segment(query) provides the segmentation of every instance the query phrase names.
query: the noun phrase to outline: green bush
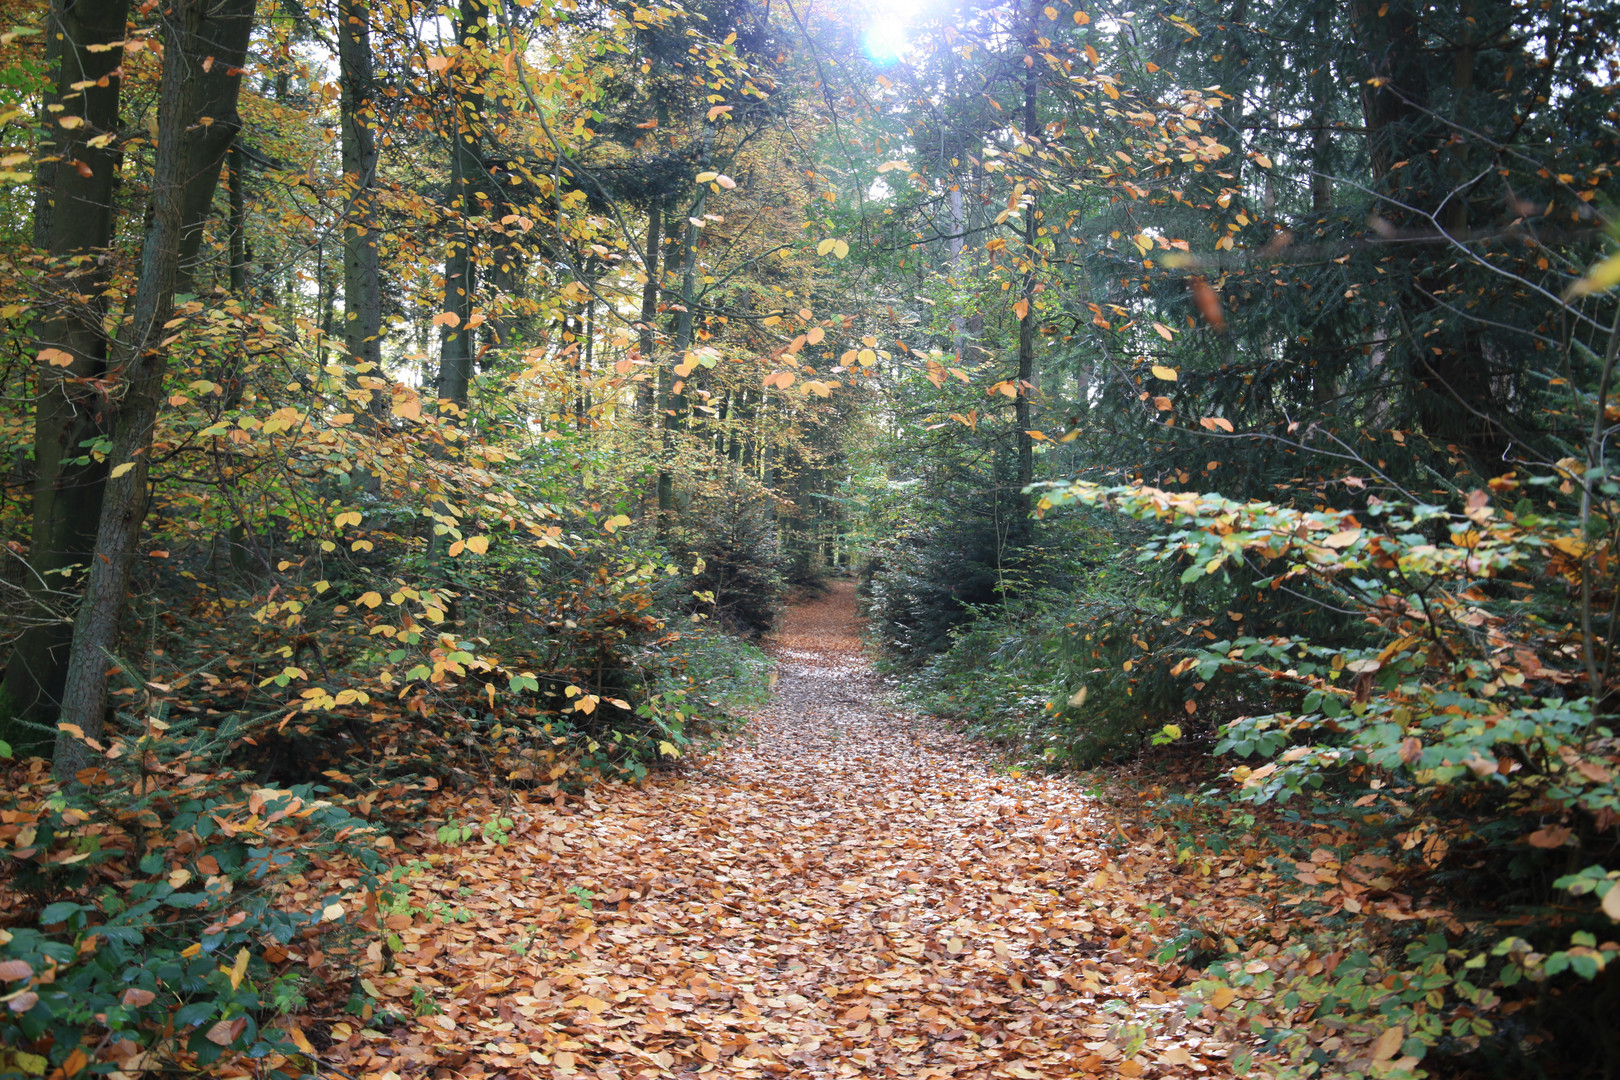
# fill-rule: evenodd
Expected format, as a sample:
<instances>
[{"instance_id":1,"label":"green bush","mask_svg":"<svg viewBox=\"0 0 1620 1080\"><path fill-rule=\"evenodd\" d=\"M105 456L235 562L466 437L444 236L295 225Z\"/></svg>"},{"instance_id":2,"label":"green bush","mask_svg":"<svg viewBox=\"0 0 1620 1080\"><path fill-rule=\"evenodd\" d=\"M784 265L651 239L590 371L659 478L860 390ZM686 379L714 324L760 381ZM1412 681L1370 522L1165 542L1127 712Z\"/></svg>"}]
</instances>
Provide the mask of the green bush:
<instances>
[{"instance_id":1,"label":"green bush","mask_svg":"<svg viewBox=\"0 0 1620 1080\"><path fill-rule=\"evenodd\" d=\"M735 484L716 494L698 498L683 515L670 545L692 569L689 610L708 616L735 633L755 635L768 631L774 623L785 589L785 563L776 522L771 517L769 495Z\"/></svg>"},{"instance_id":2,"label":"green bush","mask_svg":"<svg viewBox=\"0 0 1620 1080\"><path fill-rule=\"evenodd\" d=\"M16 867L0 919L0 978L7 1007L0 1014L0 1074L41 1076L56 1068L71 1076L94 1061L134 1068L201 1068L229 1055L257 1059L268 1077L298 1074L286 1058L294 1052L271 1022L302 1004L300 969L293 954L321 946L312 937L343 931L358 892L374 886L385 866L372 828L313 784L284 789L255 788L246 776L221 765L241 725L230 720L213 731L153 714L125 722L78 784L60 787L39 758L15 765L4 795L0 845ZM321 886L298 875L335 864L345 868ZM305 894L294 898L288 883L298 880Z\"/></svg>"}]
</instances>

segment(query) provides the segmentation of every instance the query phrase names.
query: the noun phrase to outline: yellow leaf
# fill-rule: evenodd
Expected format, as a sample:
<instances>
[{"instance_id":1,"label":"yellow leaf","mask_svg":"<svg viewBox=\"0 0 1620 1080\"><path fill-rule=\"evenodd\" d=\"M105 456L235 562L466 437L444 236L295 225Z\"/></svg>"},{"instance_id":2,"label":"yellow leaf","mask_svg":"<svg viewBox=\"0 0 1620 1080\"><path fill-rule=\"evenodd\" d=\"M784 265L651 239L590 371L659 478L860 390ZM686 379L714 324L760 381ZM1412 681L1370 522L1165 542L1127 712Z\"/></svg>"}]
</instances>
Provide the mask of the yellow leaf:
<instances>
[{"instance_id":1,"label":"yellow leaf","mask_svg":"<svg viewBox=\"0 0 1620 1080\"><path fill-rule=\"evenodd\" d=\"M1404 1026L1396 1026L1383 1032L1375 1043L1372 1049L1372 1061L1385 1061L1394 1057L1399 1051L1405 1037Z\"/></svg>"},{"instance_id":2,"label":"yellow leaf","mask_svg":"<svg viewBox=\"0 0 1620 1080\"><path fill-rule=\"evenodd\" d=\"M1616 882L1602 899L1602 909L1613 921L1620 922L1620 882Z\"/></svg>"},{"instance_id":3,"label":"yellow leaf","mask_svg":"<svg viewBox=\"0 0 1620 1080\"><path fill-rule=\"evenodd\" d=\"M1362 534L1362 530L1358 527L1337 532L1328 537L1323 541L1324 545L1331 548L1340 549L1348 547L1354 543Z\"/></svg>"},{"instance_id":4,"label":"yellow leaf","mask_svg":"<svg viewBox=\"0 0 1620 1080\"><path fill-rule=\"evenodd\" d=\"M806 342L812 345L821 343L825 337L825 330L818 326L808 330L805 336Z\"/></svg>"},{"instance_id":5,"label":"yellow leaf","mask_svg":"<svg viewBox=\"0 0 1620 1080\"><path fill-rule=\"evenodd\" d=\"M1178 373L1176 369L1161 365L1152 365L1151 372L1155 378L1167 381L1178 381Z\"/></svg>"},{"instance_id":6,"label":"yellow leaf","mask_svg":"<svg viewBox=\"0 0 1620 1080\"><path fill-rule=\"evenodd\" d=\"M871 366L875 364L877 359L875 351L871 349L861 349L857 355L857 361L862 366Z\"/></svg>"},{"instance_id":7,"label":"yellow leaf","mask_svg":"<svg viewBox=\"0 0 1620 1080\"><path fill-rule=\"evenodd\" d=\"M833 252L836 258L843 260L849 253L849 245L841 239L836 241L833 247Z\"/></svg>"},{"instance_id":8,"label":"yellow leaf","mask_svg":"<svg viewBox=\"0 0 1620 1080\"><path fill-rule=\"evenodd\" d=\"M658 745L659 751L662 755L673 758L680 756L678 748L668 741L660 741Z\"/></svg>"},{"instance_id":9,"label":"yellow leaf","mask_svg":"<svg viewBox=\"0 0 1620 1080\"><path fill-rule=\"evenodd\" d=\"M1574 282L1567 290L1566 297L1578 297L1606 291L1620 284L1620 252L1603 260L1594 266L1585 277Z\"/></svg>"},{"instance_id":10,"label":"yellow leaf","mask_svg":"<svg viewBox=\"0 0 1620 1080\"><path fill-rule=\"evenodd\" d=\"M1235 1000L1237 996L1234 990L1227 986L1219 986L1213 993L1209 1003L1217 1010L1224 1010Z\"/></svg>"},{"instance_id":11,"label":"yellow leaf","mask_svg":"<svg viewBox=\"0 0 1620 1080\"><path fill-rule=\"evenodd\" d=\"M1028 299L1021 299L1014 304L1014 311L1020 321L1024 320L1028 315L1030 309L1030 305Z\"/></svg>"},{"instance_id":12,"label":"yellow leaf","mask_svg":"<svg viewBox=\"0 0 1620 1080\"><path fill-rule=\"evenodd\" d=\"M229 973L232 989L235 990L239 988L245 976L250 956L249 950L244 946L239 951L232 967Z\"/></svg>"},{"instance_id":13,"label":"yellow leaf","mask_svg":"<svg viewBox=\"0 0 1620 1080\"><path fill-rule=\"evenodd\" d=\"M1067 699L1070 707L1081 707L1085 702L1088 695L1088 686L1083 686Z\"/></svg>"},{"instance_id":14,"label":"yellow leaf","mask_svg":"<svg viewBox=\"0 0 1620 1080\"><path fill-rule=\"evenodd\" d=\"M831 252L837 242L834 238L827 238L818 243L816 250L817 256L824 256Z\"/></svg>"},{"instance_id":15,"label":"yellow leaf","mask_svg":"<svg viewBox=\"0 0 1620 1080\"><path fill-rule=\"evenodd\" d=\"M707 113L707 117L708 121L713 122L732 111L733 105L718 105L710 108Z\"/></svg>"},{"instance_id":16,"label":"yellow leaf","mask_svg":"<svg viewBox=\"0 0 1620 1080\"><path fill-rule=\"evenodd\" d=\"M720 174L716 171L705 171L696 175L695 180L698 183L704 183L716 180Z\"/></svg>"},{"instance_id":17,"label":"yellow leaf","mask_svg":"<svg viewBox=\"0 0 1620 1080\"><path fill-rule=\"evenodd\" d=\"M488 551L489 539L487 536L476 536L467 538L466 543L466 548L476 554L484 554Z\"/></svg>"},{"instance_id":18,"label":"yellow leaf","mask_svg":"<svg viewBox=\"0 0 1620 1080\"><path fill-rule=\"evenodd\" d=\"M58 123L62 128L71 130L82 126L85 122L82 116L71 115L59 117Z\"/></svg>"},{"instance_id":19,"label":"yellow leaf","mask_svg":"<svg viewBox=\"0 0 1620 1080\"><path fill-rule=\"evenodd\" d=\"M358 599L358 603L373 609L379 606L382 602L382 598L379 592L373 591L368 591Z\"/></svg>"},{"instance_id":20,"label":"yellow leaf","mask_svg":"<svg viewBox=\"0 0 1620 1080\"><path fill-rule=\"evenodd\" d=\"M133 462L125 462L113 468L108 476L115 479L127 474L134 469L135 465Z\"/></svg>"},{"instance_id":21,"label":"yellow leaf","mask_svg":"<svg viewBox=\"0 0 1620 1080\"><path fill-rule=\"evenodd\" d=\"M910 171L911 167L908 162L901 160L891 160L885 162L878 166L877 172L881 174L893 170L899 170Z\"/></svg>"},{"instance_id":22,"label":"yellow leaf","mask_svg":"<svg viewBox=\"0 0 1620 1080\"><path fill-rule=\"evenodd\" d=\"M321 920L327 922L336 921L342 918L345 913L345 909L341 903L334 902L323 907L321 914Z\"/></svg>"},{"instance_id":23,"label":"yellow leaf","mask_svg":"<svg viewBox=\"0 0 1620 1080\"><path fill-rule=\"evenodd\" d=\"M1089 24L1091 20L1090 16L1086 13L1082 11L1076 11L1072 17L1076 25L1083 26Z\"/></svg>"}]
</instances>

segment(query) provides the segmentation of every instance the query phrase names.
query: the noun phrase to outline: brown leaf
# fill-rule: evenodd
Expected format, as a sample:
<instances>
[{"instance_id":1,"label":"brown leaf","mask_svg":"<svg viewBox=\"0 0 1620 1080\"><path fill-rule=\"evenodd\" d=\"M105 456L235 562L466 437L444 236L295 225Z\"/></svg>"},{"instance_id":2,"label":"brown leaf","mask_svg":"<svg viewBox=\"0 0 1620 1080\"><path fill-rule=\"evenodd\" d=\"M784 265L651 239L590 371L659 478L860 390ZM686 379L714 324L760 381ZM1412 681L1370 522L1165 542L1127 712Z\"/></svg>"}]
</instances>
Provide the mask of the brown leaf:
<instances>
[{"instance_id":1,"label":"brown leaf","mask_svg":"<svg viewBox=\"0 0 1620 1080\"><path fill-rule=\"evenodd\" d=\"M1526 841L1532 846L1545 849L1550 849L1562 846L1571 838L1573 832L1570 828L1560 825L1548 825L1526 836Z\"/></svg>"},{"instance_id":2,"label":"brown leaf","mask_svg":"<svg viewBox=\"0 0 1620 1080\"><path fill-rule=\"evenodd\" d=\"M205 1039L222 1047L230 1046L245 1028L246 1018L239 1017L233 1021L221 1020L212 1025L205 1034Z\"/></svg>"}]
</instances>

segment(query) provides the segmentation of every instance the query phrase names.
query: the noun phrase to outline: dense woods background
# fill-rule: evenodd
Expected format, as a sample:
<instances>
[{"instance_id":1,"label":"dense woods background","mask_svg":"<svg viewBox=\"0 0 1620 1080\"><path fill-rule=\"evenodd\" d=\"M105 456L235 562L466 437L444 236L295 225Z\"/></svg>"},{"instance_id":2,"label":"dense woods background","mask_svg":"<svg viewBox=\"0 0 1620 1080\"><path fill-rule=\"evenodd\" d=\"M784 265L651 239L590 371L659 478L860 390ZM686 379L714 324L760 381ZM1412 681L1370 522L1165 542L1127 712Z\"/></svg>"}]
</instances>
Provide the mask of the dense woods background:
<instances>
[{"instance_id":1,"label":"dense woods background","mask_svg":"<svg viewBox=\"0 0 1620 1080\"><path fill-rule=\"evenodd\" d=\"M942 3L877 17L858 4L462 0L459 8L353 1L59 0L6 5L0 37L0 321L4 642L0 1072L63 1075L171 1064L299 1072L276 1018L321 1005L373 1015L354 968L377 943L377 901L432 790L516 786L557 795L603 779L638 780L705 750L764 689L768 662L755 643L788 593L858 573L874 645L920 701L1046 768L1115 767L1162 794L1144 819L1193 875L1229 850L1297 893L1285 912L1217 925L1188 909L1162 959L1186 965L1189 1000L1257 1003L1229 1018L1286 1075L1613 1075L1620 1067L1617 655L1620 470L1611 456L1620 319L1612 221L1620 147L1620 8L1560 0L1249 0L1187 5ZM1257 941L1280 957L1258 975L1243 958ZM439 829L499 836L500 817Z\"/></svg>"}]
</instances>

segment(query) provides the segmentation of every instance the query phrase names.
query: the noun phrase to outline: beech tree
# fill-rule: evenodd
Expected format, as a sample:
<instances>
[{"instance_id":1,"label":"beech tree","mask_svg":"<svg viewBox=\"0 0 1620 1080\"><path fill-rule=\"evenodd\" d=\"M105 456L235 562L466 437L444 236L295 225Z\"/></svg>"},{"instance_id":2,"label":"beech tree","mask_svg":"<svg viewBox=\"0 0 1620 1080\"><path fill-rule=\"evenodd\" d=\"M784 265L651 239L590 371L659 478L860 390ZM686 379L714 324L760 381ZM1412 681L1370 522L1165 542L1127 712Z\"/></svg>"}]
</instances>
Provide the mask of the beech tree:
<instances>
[{"instance_id":1,"label":"beech tree","mask_svg":"<svg viewBox=\"0 0 1620 1080\"><path fill-rule=\"evenodd\" d=\"M108 668L114 663L119 621L147 509L150 450L170 356L162 343L175 309L175 296L190 279L226 154L241 125L236 105L257 0L178 0L164 15L164 61L159 97L149 225L142 247L136 287L111 362L124 373L116 407L111 402L109 468L88 575L75 620L61 709L62 722L92 740L100 735L105 720ZM58 776L72 778L85 763L84 743L67 730L58 739L54 759Z\"/></svg>"},{"instance_id":2,"label":"beech tree","mask_svg":"<svg viewBox=\"0 0 1620 1080\"><path fill-rule=\"evenodd\" d=\"M52 720L63 689L72 634L71 603L93 550L108 465L88 447L110 431L108 403L98 384L108 370L110 342L106 327L121 150L119 142L123 49L129 4L118 2L54 4L47 20L48 53L58 64L44 114L49 141L42 146L42 165L51 181L35 206L35 232L51 261L47 303L37 318L32 512L27 574L28 606L23 629L6 664L4 695L12 720L38 724ZM7 732L25 746L39 742L39 735L7 725Z\"/></svg>"}]
</instances>

